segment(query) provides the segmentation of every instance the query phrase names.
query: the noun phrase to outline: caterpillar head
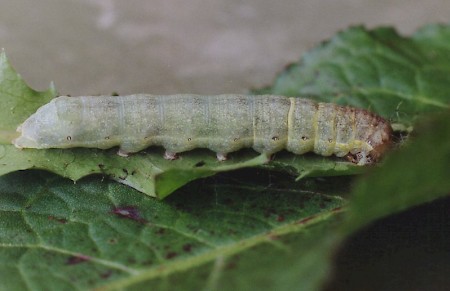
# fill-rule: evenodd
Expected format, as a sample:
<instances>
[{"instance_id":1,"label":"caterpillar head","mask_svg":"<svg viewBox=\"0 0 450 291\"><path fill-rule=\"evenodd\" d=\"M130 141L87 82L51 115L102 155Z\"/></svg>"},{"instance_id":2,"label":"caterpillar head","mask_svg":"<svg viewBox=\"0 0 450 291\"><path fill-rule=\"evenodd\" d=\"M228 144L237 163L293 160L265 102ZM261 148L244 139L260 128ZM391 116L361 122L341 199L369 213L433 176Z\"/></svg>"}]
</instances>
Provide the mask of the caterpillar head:
<instances>
[{"instance_id":1,"label":"caterpillar head","mask_svg":"<svg viewBox=\"0 0 450 291\"><path fill-rule=\"evenodd\" d=\"M374 115L372 121L370 125L368 137L366 141L371 148L371 149L366 151L362 150L348 153L346 157L351 162L359 165L363 165L372 164L378 162L386 152L391 148L392 144L392 129L388 121L378 116Z\"/></svg>"}]
</instances>

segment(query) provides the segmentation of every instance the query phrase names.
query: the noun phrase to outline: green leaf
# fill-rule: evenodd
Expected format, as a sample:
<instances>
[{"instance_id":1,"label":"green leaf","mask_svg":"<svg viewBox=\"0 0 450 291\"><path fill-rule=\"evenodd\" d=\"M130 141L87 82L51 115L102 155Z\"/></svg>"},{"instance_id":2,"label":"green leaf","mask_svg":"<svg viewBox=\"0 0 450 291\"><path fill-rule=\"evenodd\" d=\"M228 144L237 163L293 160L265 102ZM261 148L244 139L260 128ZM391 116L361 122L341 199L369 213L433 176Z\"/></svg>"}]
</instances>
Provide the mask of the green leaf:
<instances>
[{"instance_id":1,"label":"green leaf","mask_svg":"<svg viewBox=\"0 0 450 291\"><path fill-rule=\"evenodd\" d=\"M105 150L78 148L68 150L64 149L36 150L31 149L20 150L11 145L0 145L0 175L19 170L32 169L44 169L76 181L87 175L94 174L103 174L119 182L130 186L153 197L163 198L190 181L212 175L216 173L245 167L258 166L268 161L268 156L262 155L251 158L245 157L236 159L235 163L221 163L216 160L214 154L195 152L179 160L173 161L164 160L162 150L156 150L152 153L142 152L126 158L117 155L115 150Z\"/></svg>"},{"instance_id":2,"label":"green leaf","mask_svg":"<svg viewBox=\"0 0 450 291\"><path fill-rule=\"evenodd\" d=\"M339 197L347 196L350 180L341 177L305 179L296 184L286 175L267 172L242 171L192 183L164 201L152 199L122 185L107 180L101 181L94 177L80 180L75 187L70 181L42 172L19 172L0 177L0 276L0 289L42 289L49 290L99 288L106 290L125 289L182 290L292 290L299 286L304 290L316 290L330 272L330 259L335 249L347 235L377 219L449 193L448 166L450 159L450 119L448 114L440 116L418 129L418 135L405 147L391 155L383 166L360 180L353 193L348 217L341 219L347 201ZM434 145L435 155L429 152L430 143ZM404 171L405 162L409 172ZM428 159L420 160L425 154ZM47 276L41 275L44 269Z\"/></svg>"},{"instance_id":3,"label":"green leaf","mask_svg":"<svg viewBox=\"0 0 450 291\"><path fill-rule=\"evenodd\" d=\"M251 286L254 279L262 275L276 264L280 269L267 275L267 284L261 280L260 287L279 287L285 289L305 266L297 260L305 260L310 265L321 255L317 252L301 259L299 251L306 252L316 246L316 237L330 228L330 218L339 214L344 201L339 195L342 187L348 184L335 179L324 184L314 180L306 180L301 183L301 189L292 189L292 180L265 172L255 177L248 176L246 181L238 180L233 176L222 176L220 181L209 180L192 184L176 195L160 202L120 184L93 178L83 179L74 186L70 181L42 172L19 172L0 177L0 290L30 289L39 290L84 289L102 286L107 289L144 287L153 290L192 290L226 288L236 285L246 288ZM292 261L294 268L288 273L282 266L287 261ZM277 178L280 183L260 183L268 177ZM231 280L243 271L242 282ZM262 263L261 268L255 268L254 262ZM283 275L290 279L289 283L282 280ZM282 187L284 183L289 183L289 188ZM277 280L271 282L270 276Z\"/></svg>"},{"instance_id":4,"label":"green leaf","mask_svg":"<svg viewBox=\"0 0 450 291\"><path fill-rule=\"evenodd\" d=\"M10 144L12 139L16 136L16 127L21 123L32 113L36 111L39 107L48 102L57 95L52 84L47 91L41 92L35 91L27 86L19 74L17 74L11 66L6 57L6 55L3 50L0 54L0 100L2 104L0 111L1 120L0 125L0 143L6 144Z\"/></svg>"},{"instance_id":5,"label":"green leaf","mask_svg":"<svg viewBox=\"0 0 450 291\"><path fill-rule=\"evenodd\" d=\"M347 232L351 232L377 219L438 198L450 194L450 110L419 123L416 134L401 151L392 153L381 168L374 171L370 177L357 183L354 190L355 194L352 198Z\"/></svg>"},{"instance_id":6,"label":"green leaf","mask_svg":"<svg viewBox=\"0 0 450 291\"><path fill-rule=\"evenodd\" d=\"M416 255L415 250L419 254L429 254L429 244L426 248L418 241L412 253L410 247L411 241L404 245L405 249L400 248L397 240L402 238L402 230L397 234L397 229L389 229L389 223L378 222L375 227L388 226L387 233L383 234L377 232L370 233L370 229L364 229L378 220L428 202L449 196L450 190L450 110L419 122L415 133L403 148L391 154L382 166L358 181L354 186L345 220L333 233L334 245L344 242L346 238L353 237L349 240L354 242L358 235L357 231L363 229L362 234L359 238L375 237L373 244L367 243L363 250L369 251L373 250L381 255L380 260L374 259L368 264L393 264L387 272L405 264L397 262L398 258L391 261L385 255L390 253L379 249L386 247L391 250L396 247L395 252L406 258L404 254ZM444 241L448 241L445 225L439 225L438 219L425 222L421 216L416 219L421 222L422 230L418 229L419 236L442 238L437 240L436 246L443 243L442 250L446 250ZM352 280L341 285L348 287L358 285L358 282L366 282L365 287L381 275L376 273L364 277L360 274L344 280ZM417 278L412 278L410 270L402 275L410 276L398 281L394 280L387 285L397 290L399 286L413 286L407 283L409 279L417 283ZM436 265L434 272L441 274L445 273L443 266L432 256L424 260ZM356 250L354 254L350 254L350 264L362 264L364 260L351 260L362 250ZM407 215L411 218L419 214L427 216L425 212L410 212L404 213L403 217ZM431 278L426 274L418 274L419 281L425 281ZM415 221L401 220L409 225L405 228L413 231L410 225L415 225ZM337 282L329 282L327 290L334 290ZM332 248L322 250L332 256ZM435 213L427 213L431 216L440 215ZM350 246L343 247L349 252ZM431 282L431 286L440 286ZM373 254L366 257L377 257ZM384 274L382 278L390 278ZM401 227L400 222L396 227Z\"/></svg>"},{"instance_id":7,"label":"green leaf","mask_svg":"<svg viewBox=\"0 0 450 291\"><path fill-rule=\"evenodd\" d=\"M429 25L420 30L411 38L406 38L399 35L391 28L380 28L368 31L362 27L354 27L340 33L327 42L305 54L300 62L291 65L280 74L272 86L257 91L257 93L270 93L288 96L309 96L321 101L331 102L369 109L392 121L394 129L407 130L420 115L450 108L449 102L450 88L450 69L448 56L450 52L450 30L449 26L435 25Z\"/></svg>"}]
</instances>

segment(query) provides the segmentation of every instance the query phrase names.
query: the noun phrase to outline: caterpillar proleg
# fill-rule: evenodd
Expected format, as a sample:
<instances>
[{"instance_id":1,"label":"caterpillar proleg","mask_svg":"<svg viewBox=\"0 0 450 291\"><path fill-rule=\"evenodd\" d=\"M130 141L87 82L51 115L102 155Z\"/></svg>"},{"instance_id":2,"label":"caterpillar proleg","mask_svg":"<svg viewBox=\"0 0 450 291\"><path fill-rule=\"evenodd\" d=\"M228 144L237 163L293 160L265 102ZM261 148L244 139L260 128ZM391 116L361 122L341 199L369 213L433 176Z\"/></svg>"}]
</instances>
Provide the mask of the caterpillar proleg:
<instances>
[{"instance_id":1,"label":"caterpillar proleg","mask_svg":"<svg viewBox=\"0 0 450 291\"><path fill-rule=\"evenodd\" d=\"M162 96L138 94L125 96L87 96L73 97L61 96L42 106L19 127L20 136L12 142L17 148L34 148L38 149L84 147L105 149L119 146L119 154L124 155L140 151L150 146L163 146L166 150L165 158L174 159L178 153L198 148L207 148L217 153L218 160L225 160L227 154L243 148L252 148L257 152L271 154L284 149L295 154L311 152L324 156L335 155L339 157L346 157L353 162L361 165L373 163L379 159L391 143L391 126L386 120L363 109L341 106L330 103L317 103L309 99L267 95L254 96L240 95L226 95L204 96L187 94Z\"/></svg>"}]
</instances>

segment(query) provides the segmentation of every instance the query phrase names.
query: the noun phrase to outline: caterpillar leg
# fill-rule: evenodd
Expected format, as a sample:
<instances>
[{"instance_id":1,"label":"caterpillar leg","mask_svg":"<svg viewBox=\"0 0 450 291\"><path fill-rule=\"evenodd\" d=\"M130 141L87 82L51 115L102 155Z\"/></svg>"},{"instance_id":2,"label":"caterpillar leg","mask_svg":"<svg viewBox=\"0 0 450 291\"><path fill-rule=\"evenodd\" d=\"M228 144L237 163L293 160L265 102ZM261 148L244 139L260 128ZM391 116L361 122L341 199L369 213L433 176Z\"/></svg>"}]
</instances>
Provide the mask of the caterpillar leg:
<instances>
[{"instance_id":1,"label":"caterpillar leg","mask_svg":"<svg viewBox=\"0 0 450 291\"><path fill-rule=\"evenodd\" d=\"M358 156L357 165L363 166L364 165L368 164L372 164L372 160L368 153L364 152L360 152Z\"/></svg>"},{"instance_id":2,"label":"caterpillar leg","mask_svg":"<svg viewBox=\"0 0 450 291\"><path fill-rule=\"evenodd\" d=\"M371 164L373 163L373 161L369 154L368 154L365 152L359 152L355 153L348 153L345 157L348 161L358 165L361 166Z\"/></svg>"},{"instance_id":3,"label":"caterpillar leg","mask_svg":"<svg viewBox=\"0 0 450 291\"><path fill-rule=\"evenodd\" d=\"M122 149L119 149L117 153L119 156L124 157L128 157L130 153Z\"/></svg>"},{"instance_id":4,"label":"caterpillar leg","mask_svg":"<svg viewBox=\"0 0 450 291\"><path fill-rule=\"evenodd\" d=\"M178 159L177 153L171 152L166 150L164 154L164 159L169 160L174 160Z\"/></svg>"},{"instance_id":5,"label":"caterpillar leg","mask_svg":"<svg viewBox=\"0 0 450 291\"><path fill-rule=\"evenodd\" d=\"M217 160L222 162L223 161L227 160L227 158L226 153L217 153L216 156L217 156Z\"/></svg>"},{"instance_id":6,"label":"caterpillar leg","mask_svg":"<svg viewBox=\"0 0 450 291\"><path fill-rule=\"evenodd\" d=\"M126 141L121 143L119 149L117 153L118 155L123 157L127 157L131 154L138 152L146 148L139 144L135 144L131 142Z\"/></svg>"}]
</instances>

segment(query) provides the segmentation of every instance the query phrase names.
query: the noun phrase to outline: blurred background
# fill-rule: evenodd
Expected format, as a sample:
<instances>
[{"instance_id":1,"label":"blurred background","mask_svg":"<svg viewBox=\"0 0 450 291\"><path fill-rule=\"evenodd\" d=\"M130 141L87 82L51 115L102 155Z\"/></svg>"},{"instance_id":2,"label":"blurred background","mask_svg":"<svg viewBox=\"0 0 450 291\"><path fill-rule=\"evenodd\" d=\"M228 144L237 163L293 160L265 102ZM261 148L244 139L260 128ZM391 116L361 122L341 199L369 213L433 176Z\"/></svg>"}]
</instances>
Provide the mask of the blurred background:
<instances>
[{"instance_id":1,"label":"blurred background","mask_svg":"<svg viewBox=\"0 0 450 291\"><path fill-rule=\"evenodd\" d=\"M349 26L362 24L370 28L381 25L393 25L403 34L410 34L422 25L432 22L446 22L450 13L450 2L443 0L399 0L395 1L381 0L279 0L154 0L150 1L128 0L0 0L0 47L4 48L13 65L34 89L45 89L52 80L61 94L81 95L86 94L109 94L115 91L121 94L142 93L168 94L179 93L215 94L220 93L245 93L248 89L268 85L286 64L298 60L302 53Z\"/></svg>"}]
</instances>

